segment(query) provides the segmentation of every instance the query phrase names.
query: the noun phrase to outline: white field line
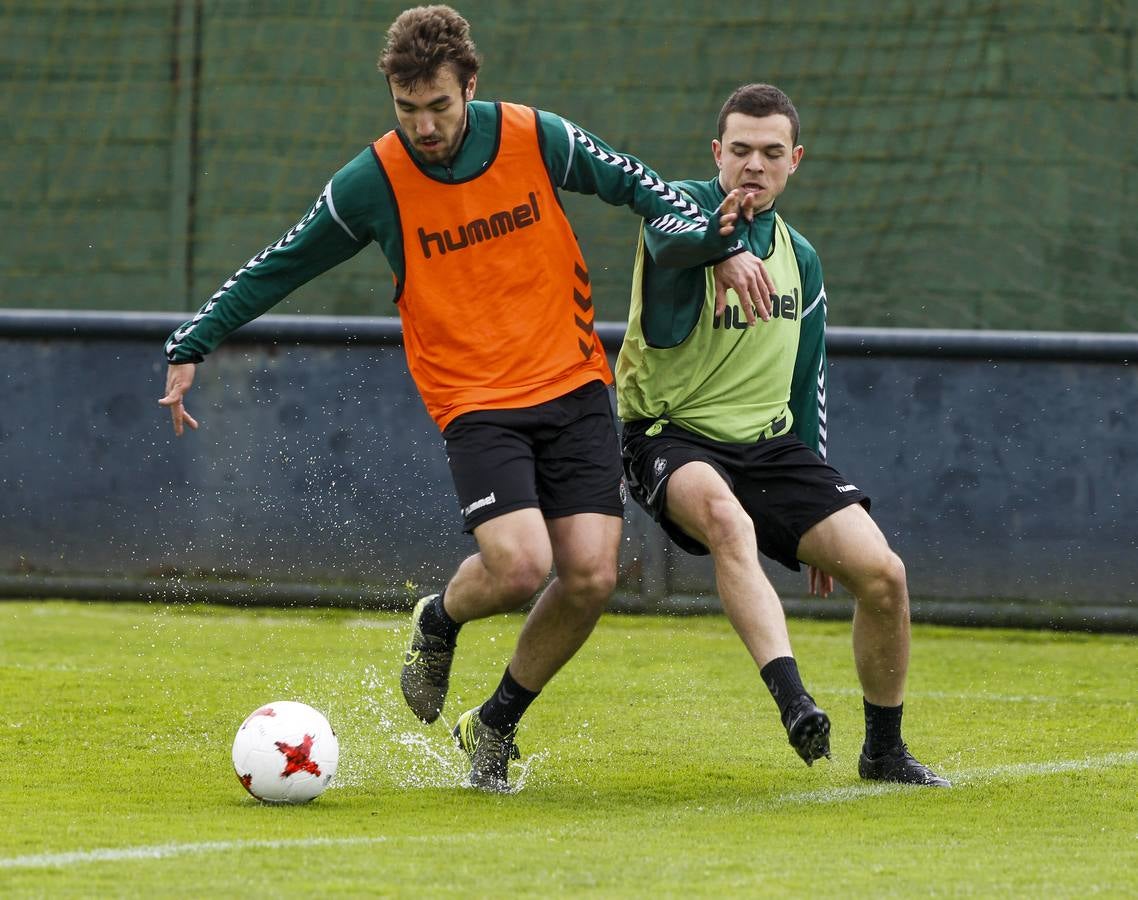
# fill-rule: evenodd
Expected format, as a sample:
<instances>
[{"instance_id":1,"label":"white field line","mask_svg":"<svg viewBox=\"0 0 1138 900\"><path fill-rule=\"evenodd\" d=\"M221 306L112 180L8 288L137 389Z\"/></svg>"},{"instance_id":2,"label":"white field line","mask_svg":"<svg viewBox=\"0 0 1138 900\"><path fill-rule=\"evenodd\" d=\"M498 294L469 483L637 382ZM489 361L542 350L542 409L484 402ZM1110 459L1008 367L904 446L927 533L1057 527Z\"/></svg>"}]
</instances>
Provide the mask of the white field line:
<instances>
[{"instance_id":1,"label":"white field line","mask_svg":"<svg viewBox=\"0 0 1138 900\"><path fill-rule=\"evenodd\" d=\"M1138 750L1089 758L1036 763L1024 763L947 773L956 787L1047 776L1077 771L1138 765ZM768 810L790 806L819 805L857 800L861 798L925 789L911 786L887 783L864 783L840 788L823 789L785 795L755 805L761 809Z\"/></svg>"},{"instance_id":2,"label":"white field line","mask_svg":"<svg viewBox=\"0 0 1138 900\"><path fill-rule=\"evenodd\" d=\"M1045 695L981 693L971 692L925 691L906 690L906 704L915 699L922 700L959 700L971 702L1032 703L1052 704L1077 702L1082 699L1100 698L1101 694L1091 692L1066 694L1062 697ZM863 696L861 687L843 687L828 689L818 686L816 693L855 696ZM1112 698L1110 703L1127 705L1136 702L1124 698L1120 700Z\"/></svg>"},{"instance_id":3,"label":"white field line","mask_svg":"<svg viewBox=\"0 0 1138 900\"><path fill-rule=\"evenodd\" d=\"M89 863L134 860L153 860L185 855L255 849L283 849L375 844L387 841L385 836L374 837L228 841L221 841L111 848L6 858L0 858L0 868L59 868Z\"/></svg>"},{"instance_id":4,"label":"white field line","mask_svg":"<svg viewBox=\"0 0 1138 900\"><path fill-rule=\"evenodd\" d=\"M478 838L501 838L501 834L479 832L471 835L404 836L397 838L386 836L269 840L219 841L112 848L0 858L0 869L33 868L63 868L92 863L163 859L176 856L262 849L287 849L379 844L392 840L399 842L427 840ZM1017 764L949 773L957 786L1053 775L1076 771L1138 765L1138 751L1080 759ZM903 785L872 783L783 795L754 805L757 809L770 810L786 807L829 804L922 789ZM740 805L733 803L729 807L738 811Z\"/></svg>"},{"instance_id":5,"label":"white field line","mask_svg":"<svg viewBox=\"0 0 1138 900\"><path fill-rule=\"evenodd\" d=\"M1065 702L1077 702L1083 695L1072 693L1062 697L1056 696L1025 694L1010 694L966 692L955 692L931 690L929 691L906 691L906 700L918 699L939 700L961 700L972 702L1033 703L1055 704ZM862 696L863 689L858 688L838 688L835 693Z\"/></svg>"}]
</instances>

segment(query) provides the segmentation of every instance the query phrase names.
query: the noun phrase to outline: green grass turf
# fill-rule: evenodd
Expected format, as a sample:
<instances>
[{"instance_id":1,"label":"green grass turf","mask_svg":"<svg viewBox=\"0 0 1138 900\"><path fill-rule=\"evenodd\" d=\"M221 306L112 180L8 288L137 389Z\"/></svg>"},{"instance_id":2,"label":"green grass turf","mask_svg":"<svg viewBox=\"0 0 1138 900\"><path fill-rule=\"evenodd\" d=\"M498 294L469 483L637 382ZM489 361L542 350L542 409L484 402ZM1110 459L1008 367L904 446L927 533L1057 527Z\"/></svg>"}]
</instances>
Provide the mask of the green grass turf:
<instances>
[{"instance_id":1,"label":"green grass turf","mask_svg":"<svg viewBox=\"0 0 1138 900\"><path fill-rule=\"evenodd\" d=\"M324 896L534 896L592 894L599 896L1066 896L1138 894L1138 764L1138 637L916 627L906 712L906 737L916 754L957 783L948 792L863 784L855 773L863 721L845 623L793 621L790 627L806 683L833 719L833 760L805 768L786 743L773 706L741 644L723 618L606 617L589 643L531 707L518 738L525 759L511 773L522 789L512 796L489 796L461 787L465 759L450 745L444 723L421 727L403 705L397 677L408 617L391 614L56 602L0 603L0 896ZM233 734L247 712L274 699L301 699L325 711L341 736L338 781L323 797L304 807L262 807L241 790L228 759ZM522 620L514 615L468 625L460 638L446 720L481 701L496 683Z\"/></svg>"}]
</instances>

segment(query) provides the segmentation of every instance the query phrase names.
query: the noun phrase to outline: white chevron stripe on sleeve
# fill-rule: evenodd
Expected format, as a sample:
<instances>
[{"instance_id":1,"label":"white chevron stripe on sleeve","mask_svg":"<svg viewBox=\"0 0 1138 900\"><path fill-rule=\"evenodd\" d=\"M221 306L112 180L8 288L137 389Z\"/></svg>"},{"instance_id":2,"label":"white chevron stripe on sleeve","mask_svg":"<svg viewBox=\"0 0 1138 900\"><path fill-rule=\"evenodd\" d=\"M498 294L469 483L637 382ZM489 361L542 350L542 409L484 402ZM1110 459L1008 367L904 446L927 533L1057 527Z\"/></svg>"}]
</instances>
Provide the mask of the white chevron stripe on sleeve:
<instances>
[{"instance_id":1,"label":"white chevron stripe on sleeve","mask_svg":"<svg viewBox=\"0 0 1138 900\"><path fill-rule=\"evenodd\" d=\"M331 182L329 182L314 205L304 217L278 240L266 247L235 272L201 308L188 323L176 331L167 342L165 348L168 358L172 358L179 345L214 308L218 300L237 284L240 277L263 261L273 252L289 245L313 219L330 198Z\"/></svg>"},{"instance_id":2,"label":"white chevron stripe on sleeve","mask_svg":"<svg viewBox=\"0 0 1138 900\"><path fill-rule=\"evenodd\" d=\"M659 196L684 216L702 226L706 226L708 222L698 206L687 199L665 182L653 174L641 164L627 157L605 151L601 148L585 133L566 121L571 137L591 155L605 163L619 168L626 173L637 176L641 185Z\"/></svg>"},{"instance_id":3,"label":"white chevron stripe on sleeve","mask_svg":"<svg viewBox=\"0 0 1138 900\"><path fill-rule=\"evenodd\" d=\"M827 456L827 392L825 358L820 361L818 372L818 391L817 395L818 407L819 454L824 461Z\"/></svg>"},{"instance_id":4,"label":"white chevron stripe on sleeve","mask_svg":"<svg viewBox=\"0 0 1138 900\"><path fill-rule=\"evenodd\" d=\"M648 226L666 234L679 234L697 230L702 227L696 223L668 214L652 220L648 222Z\"/></svg>"}]
</instances>

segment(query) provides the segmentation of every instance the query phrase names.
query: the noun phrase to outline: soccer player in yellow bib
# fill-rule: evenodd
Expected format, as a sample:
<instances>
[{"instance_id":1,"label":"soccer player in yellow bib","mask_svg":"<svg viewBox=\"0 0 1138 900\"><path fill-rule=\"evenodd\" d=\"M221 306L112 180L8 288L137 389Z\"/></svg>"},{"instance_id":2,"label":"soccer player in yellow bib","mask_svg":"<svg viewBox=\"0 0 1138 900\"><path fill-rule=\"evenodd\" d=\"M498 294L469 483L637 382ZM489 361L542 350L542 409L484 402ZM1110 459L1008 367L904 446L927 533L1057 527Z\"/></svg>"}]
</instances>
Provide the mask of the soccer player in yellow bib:
<instances>
[{"instance_id":1,"label":"soccer player in yellow bib","mask_svg":"<svg viewBox=\"0 0 1138 900\"><path fill-rule=\"evenodd\" d=\"M761 565L758 551L794 570L806 563L811 593L828 597L835 578L856 598L852 645L863 695L866 735L858 765L864 779L944 787L950 784L912 756L902 738L901 720L910 644L909 604L905 568L869 514L870 498L826 462L826 298L820 262L814 248L776 213L775 202L802 161L798 114L790 99L774 85L748 84L734 91L722 108L712 149L718 172L711 180L672 183L701 207L714 209L734 190L746 197L729 254L686 268L667 267L669 245L688 225L656 220L642 225L635 263L629 326L616 368L624 466L630 491L677 545L692 554L711 554L723 609L754 660L777 706L791 745L808 765L829 753L830 720L805 689L795 661L781 604ZM777 288L768 301L756 287L768 274Z\"/></svg>"}]
</instances>

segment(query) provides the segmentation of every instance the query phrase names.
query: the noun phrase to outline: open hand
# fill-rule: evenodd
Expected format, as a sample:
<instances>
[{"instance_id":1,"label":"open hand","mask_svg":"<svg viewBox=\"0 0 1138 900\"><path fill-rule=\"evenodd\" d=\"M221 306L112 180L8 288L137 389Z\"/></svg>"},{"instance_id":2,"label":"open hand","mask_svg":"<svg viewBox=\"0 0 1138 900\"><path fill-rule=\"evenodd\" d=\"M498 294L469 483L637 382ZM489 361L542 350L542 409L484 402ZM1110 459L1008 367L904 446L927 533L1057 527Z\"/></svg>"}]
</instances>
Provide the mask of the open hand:
<instances>
[{"instance_id":1,"label":"open hand","mask_svg":"<svg viewBox=\"0 0 1138 900\"><path fill-rule=\"evenodd\" d=\"M718 210L720 227L719 233L725 236L733 233L740 217L749 222L753 219L756 194L752 192L745 193L737 188L728 193Z\"/></svg>"},{"instance_id":2,"label":"open hand","mask_svg":"<svg viewBox=\"0 0 1138 900\"><path fill-rule=\"evenodd\" d=\"M166 395L157 402L162 405L170 408L173 428L176 436L182 436L185 424L196 431L198 423L184 408L183 397L189 391L195 375L196 365L192 363L168 365L166 384Z\"/></svg>"},{"instance_id":3,"label":"open hand","mask_svg":"<svg viewBox=\"0 0 1138 900\"><path fill-rule=\"evenodd\" d=\"M754 326L759 318L764 322L770 319L772 307L771 295L776 295L775 285L760 259L746 250L722 261L714 267L715 305L715 316L721 316L725 310L727 298L726 293L728 289L733 289L739 297L748 325Z\"/></svg>"}]
</instances>

